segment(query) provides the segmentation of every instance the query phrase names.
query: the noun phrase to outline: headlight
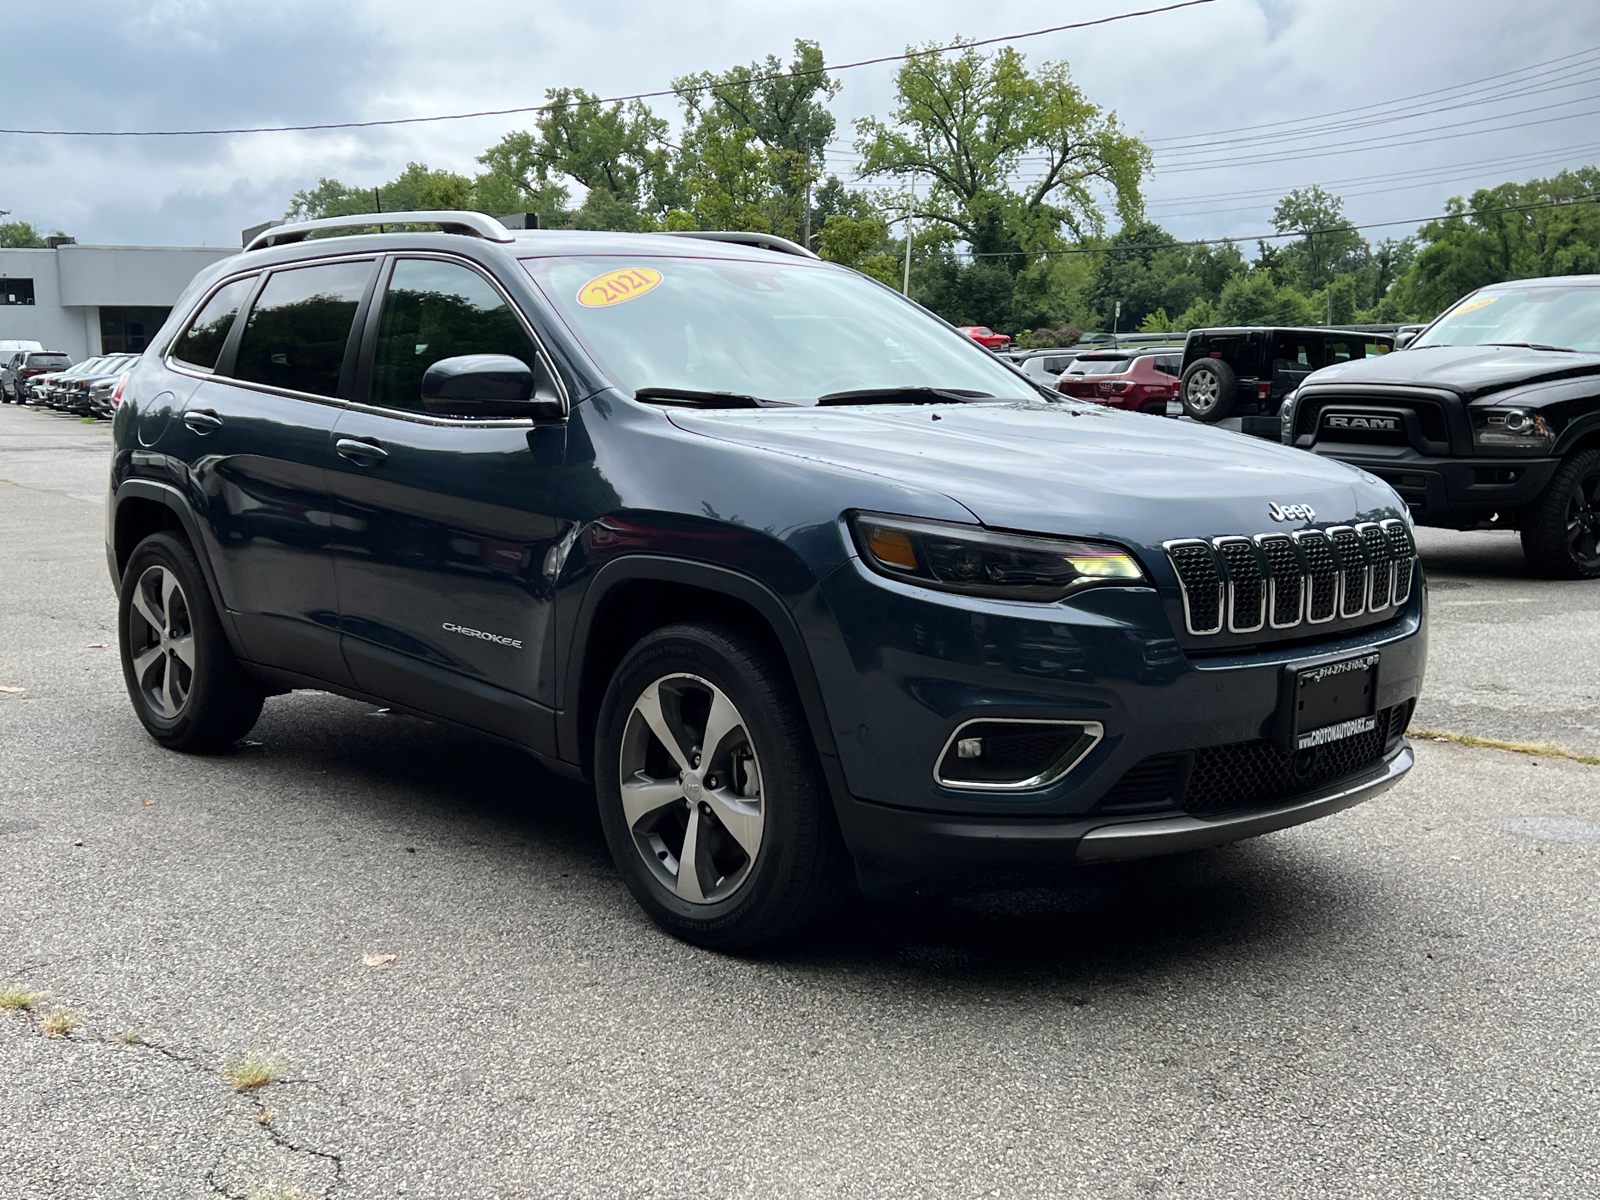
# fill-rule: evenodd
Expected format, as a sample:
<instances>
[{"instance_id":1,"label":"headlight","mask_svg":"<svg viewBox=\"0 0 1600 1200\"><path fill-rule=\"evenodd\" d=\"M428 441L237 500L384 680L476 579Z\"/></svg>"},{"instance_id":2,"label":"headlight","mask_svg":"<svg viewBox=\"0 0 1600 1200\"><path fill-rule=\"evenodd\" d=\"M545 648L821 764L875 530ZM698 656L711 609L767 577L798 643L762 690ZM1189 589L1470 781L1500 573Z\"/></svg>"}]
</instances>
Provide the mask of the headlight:
<instances>
[{"instance_id":1,"label":"headlight","mask_svg":"<svg viewBox=\"0 0 1600 1200\"><path fill-rule=\"evenodd\" d=\"M1293 391L1281 401L1279 416L1280 422L1280 441L1286 445L1293 445L1294 411L1298 393Z\"/></svg>"},{"instance_id":2,"label":"headlight","mask_svg":"<svg viewBox=\"0 0 1600 1200\"><path fill-rule=\"evenodd\" d=\"M881 575L941 590L996 598L1051 602L1096 585L1135 585L1147 582L1140 565L1125 549L1107 543L991 532L980 527L859 512L850 518L853 536L864 561Z\"/></svg>"},{"instance_id":3,"label":"headlight","mask_svg":"<svg viewBox=\"0 0 1600 1200\"><path fill-rule=\"evenodd\" d=\"M1547 452L1553 443L1554 438L1543 416L1521 408L1473 410L1472 416L1474 443L1477 448L1495 453L1534 454Z\"/></svg>"}]
</instances>

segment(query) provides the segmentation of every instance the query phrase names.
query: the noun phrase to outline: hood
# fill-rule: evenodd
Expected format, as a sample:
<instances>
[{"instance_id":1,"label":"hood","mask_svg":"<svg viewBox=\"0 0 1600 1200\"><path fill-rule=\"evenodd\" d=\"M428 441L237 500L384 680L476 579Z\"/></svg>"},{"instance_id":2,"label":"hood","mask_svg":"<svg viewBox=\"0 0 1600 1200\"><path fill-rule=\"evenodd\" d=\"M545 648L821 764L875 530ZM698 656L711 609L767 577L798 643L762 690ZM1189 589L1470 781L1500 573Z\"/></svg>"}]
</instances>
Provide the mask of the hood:
<instances>
[{"instance_id":1,"label":"hood","mask_svg":"<svg viewBox=\"0 0 1600 1200\"><path fill-rule=\"evenodd\" d=\"M852 469L946 495L991 528L1107 538L1151 547L1173 538L1289 530L1300 525L1273 522L1268 505L1306 504L1316 509L1318 524L1369 518L1378 507L1402 511L1398 498L1379 480L1345 464L1250 437L1197 424L1076 404L1025 402L670 412L670 420L687 432ZM845 495L839 508L853 507Z\"/></svg>"},{"instance_id":2,"label":"hood","mask_svg":"<svg viewBox=\"0 0 1600 1200\"><path fill-rule=\"evenodd\" d=\"M1342 385L1408 385L1444 388L1470 399L1518 385L1588 375L1600 375L1600 353L1538 351L1513 347L1440 347L1406 349L1378 357L1355 360L1318 370L1307 377L1303 386Z\"/></svg>"}]
</instances>

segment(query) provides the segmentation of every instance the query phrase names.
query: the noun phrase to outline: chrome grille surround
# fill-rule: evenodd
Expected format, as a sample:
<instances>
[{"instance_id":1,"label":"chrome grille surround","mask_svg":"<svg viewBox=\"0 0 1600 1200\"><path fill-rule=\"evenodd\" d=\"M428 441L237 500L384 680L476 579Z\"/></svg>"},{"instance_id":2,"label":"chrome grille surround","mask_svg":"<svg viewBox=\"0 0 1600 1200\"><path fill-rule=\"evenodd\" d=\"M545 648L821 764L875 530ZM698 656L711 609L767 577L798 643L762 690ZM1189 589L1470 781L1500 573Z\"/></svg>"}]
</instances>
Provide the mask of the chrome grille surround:
<instances>
[{"instance_id":1,"label":"chrome grille surround","mask_svg":"<svg viewBox=\"0 0 1600 1200\"><path fill-rule=\"evenodd\" d=\"M1186 627L1191 634L1202 636L1220 633L1223 625L1225 609L1225 598L1222 576L1210 544L1200 539L1182 539L1165 543L1164 548L1178 580L1183 602Z\"/></svg>"},{"instance_id":2,"label":"chrome grille surround","mask_svg":"<svg viewBox=\"0 0 1600 1200\"><path fill-rule=\"evenodd\" d=\"M1224 568L1227 604L1227 626L1230 633L1249 633L1259 631L1265 624L1267 595L1266 575L1251 539L1240 536L1214 538L1213 547Z\"/></svg>"},{"instance_id":3,"label":"chrome grille surround","mask_svg":"<svg viewBox=\"0 0 1600 1200\"><path fill-rule=\"evenodd\" d=\"M1274 632L1377 613L1405 604L1411 596L1418 561L1414 542L1403 520L1378 521L1283 533L1178 539L1162 544L1180 587L1187 633L1197 636L1255 633L1269 626Z\"/></svg>"},{"instance_id":4,"label":"chrome grille surround","mask_svg":"<svg viewBox=\"0 0 1600 1200\"><path fill-rule=\"evenodd\" d=\"M1334 526L1326 530L1334 548L1340 571L1340 601L1338 611L1341 618L1350 619L1361 615L1368 609L1366 604L1370 574L1359 534L1350 526Z\"/></svg>"}]
</instances>

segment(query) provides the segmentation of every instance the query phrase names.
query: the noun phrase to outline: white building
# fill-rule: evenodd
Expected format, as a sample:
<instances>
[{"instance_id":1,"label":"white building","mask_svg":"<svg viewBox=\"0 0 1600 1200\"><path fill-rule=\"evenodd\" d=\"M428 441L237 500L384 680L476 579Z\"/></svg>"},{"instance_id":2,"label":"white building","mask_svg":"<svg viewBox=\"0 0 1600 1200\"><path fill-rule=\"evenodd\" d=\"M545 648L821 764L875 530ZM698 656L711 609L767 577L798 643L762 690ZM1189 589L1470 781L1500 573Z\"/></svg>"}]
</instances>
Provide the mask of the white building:
<instances>
[{"instance_id":1,"label":"white building","mask_svg":"<svg viewBox=\"0 0 1600 1200\"><path fill-rule=\"evenodd\" d=\"M0 248L0 340L27 339L40 341L46 349L66 352L75 362L102 353L142 350L160 327L185 286L203 268L238 251L222 248L101 246L67 243L39 249Z\"/></svg>"}]
</instances>

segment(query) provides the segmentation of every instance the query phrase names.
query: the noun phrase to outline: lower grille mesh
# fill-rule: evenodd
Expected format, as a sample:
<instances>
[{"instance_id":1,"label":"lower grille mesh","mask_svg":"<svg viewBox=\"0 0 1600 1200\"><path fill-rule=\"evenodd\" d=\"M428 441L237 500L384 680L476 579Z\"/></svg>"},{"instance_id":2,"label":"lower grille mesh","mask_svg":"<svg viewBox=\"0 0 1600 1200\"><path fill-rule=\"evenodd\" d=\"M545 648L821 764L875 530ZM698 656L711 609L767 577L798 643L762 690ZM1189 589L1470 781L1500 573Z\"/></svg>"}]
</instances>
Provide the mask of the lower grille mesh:
<instances>
[{"instance_id":1,"label":"lower grille mesh","mask_svg":"<svg viewBox=\"0 0 1600 1200\"><path fill-rule=\"evenodd\" d=\"M1157 755L1135 765L1098 801L1096 812L1156 811L1178 809L1196 816L1269 805L1313 790L1376 766L1404 733L1414 702L1409 701L1380 712L1374 730L1305 752L1283 751L1266 738L1200 749L1189 753Z\"/></svg>"}]
</instances>

